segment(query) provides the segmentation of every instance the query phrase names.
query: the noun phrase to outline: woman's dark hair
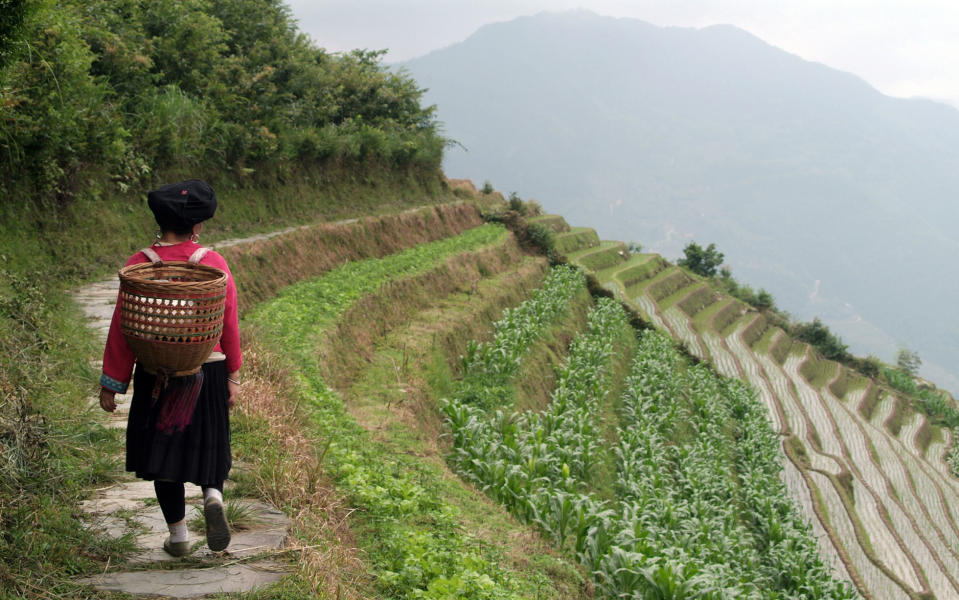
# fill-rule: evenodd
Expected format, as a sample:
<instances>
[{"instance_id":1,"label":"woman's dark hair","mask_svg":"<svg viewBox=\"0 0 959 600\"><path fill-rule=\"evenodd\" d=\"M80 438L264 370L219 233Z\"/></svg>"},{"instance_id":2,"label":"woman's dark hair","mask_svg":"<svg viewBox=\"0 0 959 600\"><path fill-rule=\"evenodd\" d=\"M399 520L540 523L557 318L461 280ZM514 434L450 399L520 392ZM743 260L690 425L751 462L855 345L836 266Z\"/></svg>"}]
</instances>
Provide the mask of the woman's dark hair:
<instances>
[{"instance_id":1,"label":"woman's dark hair","mask_svg":"<svg viewBox=\"0 0 959 600\"><path fill-rule=\"evenodd\" d=\"M192 235L192 226L184 228L173 228L167 229L161 228L161 232L165 233L170 232L178 236L183 236Z\"/></svg>"}]
</instances>

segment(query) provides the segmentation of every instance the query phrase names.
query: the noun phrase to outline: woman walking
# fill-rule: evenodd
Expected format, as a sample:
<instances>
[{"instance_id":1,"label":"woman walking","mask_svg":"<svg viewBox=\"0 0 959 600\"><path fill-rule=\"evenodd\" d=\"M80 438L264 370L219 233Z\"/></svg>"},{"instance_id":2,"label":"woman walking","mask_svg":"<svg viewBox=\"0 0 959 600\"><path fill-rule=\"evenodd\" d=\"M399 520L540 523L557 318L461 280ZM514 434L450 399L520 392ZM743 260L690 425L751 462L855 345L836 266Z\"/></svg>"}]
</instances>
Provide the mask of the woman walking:
<instances>
[{"instance_id":1,"label":"woman walking","mask_svg":"<svg viewBox=\"0 0 959 600\"><path fill-rule=\"evenodd\" d=\"M126 469L142 479L153 480L157 498L170 533L163 546L170 555L183 556L189 553L191 544L185 518L185 481L203 488L207 543L211 550L222 551L230 544L230 534L223 507L223 484L231 467L229 409L235 402L239 388L238 372L242 362L239 339L236 288L227 264L222 256L199 245L199 237L205 221L213 216L217 205L214 191L207 183L194 179L161 187L148 193L148 204L160 228L152 246L131 256L125 265L152 262L158 257L164 261L187 261L192 257L201 264L222 269L228 276L222 337L197 374L168 378L147 371L137 360L121 332L121 311L119 302L114 312L104 353L99 406L110 413L116 409L115 393L125 393L132 376L134 388L126 435Z\"/></svg>"}]
</instances>

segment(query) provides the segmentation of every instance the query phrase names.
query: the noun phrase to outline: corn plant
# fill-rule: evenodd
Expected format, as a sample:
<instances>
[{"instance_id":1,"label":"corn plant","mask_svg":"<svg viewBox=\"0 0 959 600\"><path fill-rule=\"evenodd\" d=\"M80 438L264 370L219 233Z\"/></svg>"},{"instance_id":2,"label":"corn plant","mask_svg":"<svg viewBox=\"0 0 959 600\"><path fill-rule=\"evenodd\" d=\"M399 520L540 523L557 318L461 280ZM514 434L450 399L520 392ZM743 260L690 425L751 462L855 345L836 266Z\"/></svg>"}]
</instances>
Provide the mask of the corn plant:
<instances>
[{"instance_id":1,"label":"corn plant","mask_svg":"<svg viewBox=\"0 0 959 600\"><path fill-rule=\"evenodd\" d=\"M566 311L571 300L585 289L585 279L581 271L570 267L558 267L553 269L541 288L528 300L514 309L505 309L502 318L494 324L494 339L488 344L471 343L467 348L467 355L461 359L465 372L475 378L483 376L505 379L516 373L525 352L535 340L539 338L548 326Z\"/></svg>"},{"instance_id":2,"label":"corn plant","mask_svg":"<svg viewBox=\"0 0 959 600\"><path fill-rule=\"evenodd\" d=\"M630 535L621 535L609 555L599 559L595 574L598 587L608 596L656 598L692 597L783 598L801 597L838 598L856 597L850 586L835 580L821 559L808 527L800 518L778 477L781 470L777 441L752 390L740 382L721 379L704 367L687 367L662 335L644 334L623 398L620 445L616 449L619 474L622 531Z\"/></svg>"},{"instance_id":3,"label":"corn plant","mask_svg":"<svg viewBox=\"0 0 959 600\"><path fill-rule=\"evenodd\" d=\"M781 481L778 443L752 390L739 382L722 379L703 366L689 366L663 335L644 333L623 393L618 444L606 450L598 433L595 406L604 398L611 334L625 316L612 302L601 301L590 314L587 332L574 339L548 408L541 413L508 414L454 397L443 406L454 438L453 465L524 521L536 524L560 546L570 549L591 573L599 596L611 598L852 598L857 595L848 584L836 581L820 557L813 537L790 500ZM599 453L612 451L618 468L617 499L613 504L597 500L591 492L589 475ZM503 372L485 360L513 361L510 350L497 359L475 358L483 352L478 345L470 352L466 399L475 396L476 379ZM497 324L497 337L489 346L522 348L524 320Z\"/></svg>"},{"instance_id":4,"label":"corn plant","mask_svg":"<svg viewBox=\"0 0 959 600\"><path fill-rule=\"evenodd\" d=\"M613 511L586 493L590 473L604 452L595 409L604 401L609 367L614 357L611 339L628 327L626 315L617 304L607 299L601 299L587 317L587 330L572 342L566 363L559 371L549 407L542 413L509 414L467 402L473 395L458 394L445 403L444 408L454 441L454 452L451 459L463 476L476 482L492 497L511 509L521 520L537 524L561 545L569 545L578 553L585 552L590 539L607 530ZM526 348L533 339L514 330L529 330L529 318L518 318L537 307L546 314L555 314L555 302L532 301L519 307L496 325L496 336L488 346L506 348L526 338ZM473 361L461 389L468 392L473 387L471 381L502 373L497 367L490 368L485 358ZM543 287L547 291L551 284L567 290L565 279L552 279ZM562 297L572 298L568 290ZM492 352L485 356L501 356Z\"/></svg>"}]
</instances>

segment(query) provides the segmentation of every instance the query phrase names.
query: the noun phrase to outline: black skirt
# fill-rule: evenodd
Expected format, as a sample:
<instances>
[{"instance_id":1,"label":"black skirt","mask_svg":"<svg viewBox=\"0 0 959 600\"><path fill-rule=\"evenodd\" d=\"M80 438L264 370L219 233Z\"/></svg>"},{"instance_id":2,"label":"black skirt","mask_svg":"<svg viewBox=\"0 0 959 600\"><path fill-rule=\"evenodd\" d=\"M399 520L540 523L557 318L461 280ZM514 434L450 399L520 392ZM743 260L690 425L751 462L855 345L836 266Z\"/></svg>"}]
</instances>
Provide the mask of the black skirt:
<instances>
[{"instance_id":1,"label":"black skirt","mask_svg":"<svg viewBox=\"0 0 959 600\"><path fill-rule=\"evenodd\" d=\"M134 472L140 479L188 482L204 487L219 486L227 478L231 465L229 410L225 360L203 364L204 380L189 424L181 431L164 432L157 430L156 423L161 403L151 400L156 378L138 365L134 374L134 389L126 435L126 470Z\"/></svg>"}]
</instances>

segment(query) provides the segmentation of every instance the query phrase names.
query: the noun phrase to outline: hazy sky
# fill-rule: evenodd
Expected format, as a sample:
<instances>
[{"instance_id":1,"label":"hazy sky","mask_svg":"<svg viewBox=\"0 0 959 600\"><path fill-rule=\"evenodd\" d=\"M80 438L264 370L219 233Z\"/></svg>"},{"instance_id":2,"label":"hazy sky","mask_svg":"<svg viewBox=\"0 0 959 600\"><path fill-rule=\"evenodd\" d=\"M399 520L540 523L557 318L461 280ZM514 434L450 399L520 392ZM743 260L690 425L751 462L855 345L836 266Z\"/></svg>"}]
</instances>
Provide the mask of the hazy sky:
<instances>
[{"instance_id":1,"label":"hazy sky","mask_svg":"<svg viewBox=\"0 0 959 600\"><path fill-rule=\"evenodd\" d=\"M603 15L636 18L662 26L704 26L721 23L734 24L787 51L860 76L885 94L903 97L919 96L947 101L959 107L959 3L955 0L584 0L407 0L287 0L302 28L320 46L335 52L354 48L389 49L387 62L402 61L460 41L484 24L541 12L585 8Z\"/></svg>"}]
</instances>

